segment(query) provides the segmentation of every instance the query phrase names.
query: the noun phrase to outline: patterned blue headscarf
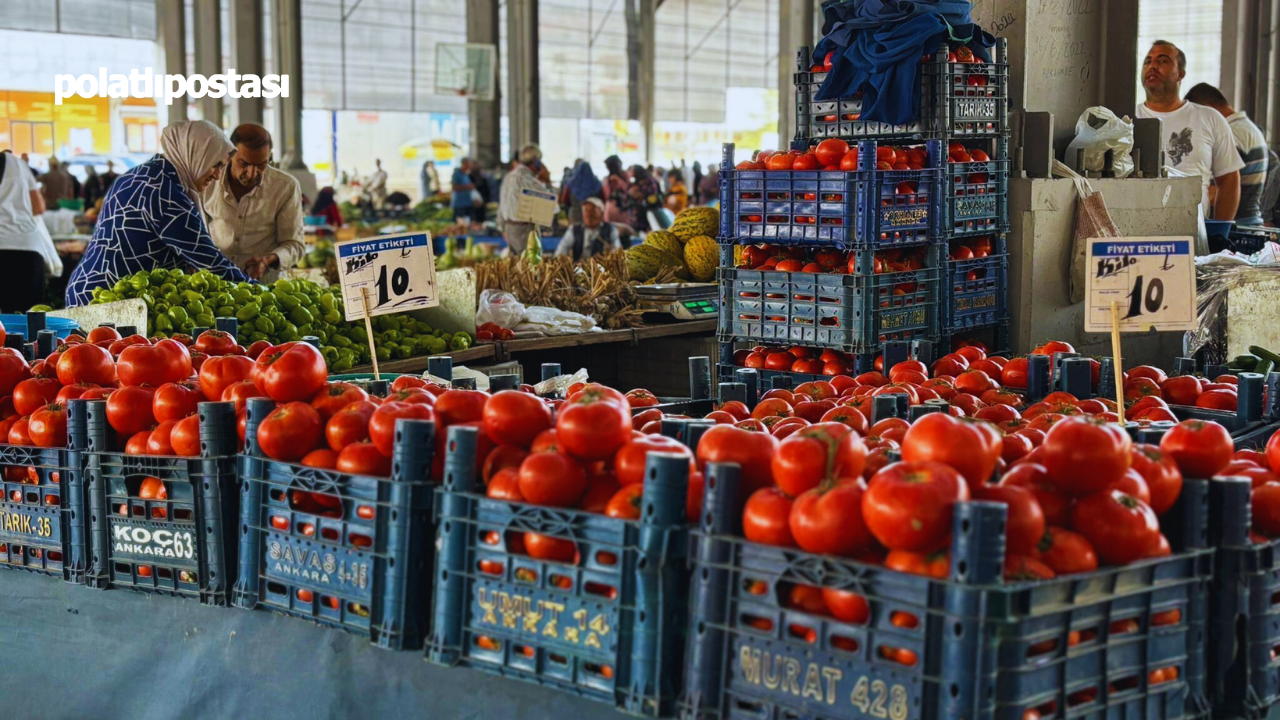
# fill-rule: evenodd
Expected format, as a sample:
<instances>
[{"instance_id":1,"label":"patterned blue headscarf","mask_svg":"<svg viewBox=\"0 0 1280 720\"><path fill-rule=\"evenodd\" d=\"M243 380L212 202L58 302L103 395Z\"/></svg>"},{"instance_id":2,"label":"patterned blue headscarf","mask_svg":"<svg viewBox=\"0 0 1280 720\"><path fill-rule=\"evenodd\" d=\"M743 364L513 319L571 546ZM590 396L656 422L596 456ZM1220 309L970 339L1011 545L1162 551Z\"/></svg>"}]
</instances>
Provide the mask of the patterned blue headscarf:
<instances>
[{"instance_id":1,"label":"patterned blue headscarf","mask_svg":"<svg viewBox=\"0 0 1280 720\"><path fill-rule=\"evenodd\" d=\"M603 187L601 182L594 174L589 162L583 161L576 166L569 181L569 188L575 199L581 202L600 193Z\"/></svg>"}]
</instances>

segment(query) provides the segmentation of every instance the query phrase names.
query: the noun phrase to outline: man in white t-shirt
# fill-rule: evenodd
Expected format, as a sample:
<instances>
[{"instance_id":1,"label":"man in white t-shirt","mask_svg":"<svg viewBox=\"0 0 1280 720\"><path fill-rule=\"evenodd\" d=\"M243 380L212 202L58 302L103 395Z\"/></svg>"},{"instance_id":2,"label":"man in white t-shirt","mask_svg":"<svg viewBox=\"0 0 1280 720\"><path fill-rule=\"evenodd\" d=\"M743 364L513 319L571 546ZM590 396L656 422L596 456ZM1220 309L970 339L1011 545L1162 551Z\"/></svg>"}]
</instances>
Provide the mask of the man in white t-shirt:
<instances>
[{"instance_id":1,"label":"man in white t-shirt","mask_svg":"<svg viewBox=\"0 0 1280 720\"><path fill-rule=\"evenodd\" d=\"M1147 100L1136 108L1136 116L1140 118L1159 118L1162 122L1162 137L1167 164L1190 175L1200 175L1202 182L1202 203L1206 218L1234 219L1240 200L1240 170L1245 166L1236 150L1232 132L1225 118L1215 110L1180 99L1180 82L1185 77L1186 57L1182 51L1168 41L1156 40L1143 62L1142 81ZM1210 209L1208 189L1211 179L1217 188L1216 204Z\"/></svg>"}]
</instances>

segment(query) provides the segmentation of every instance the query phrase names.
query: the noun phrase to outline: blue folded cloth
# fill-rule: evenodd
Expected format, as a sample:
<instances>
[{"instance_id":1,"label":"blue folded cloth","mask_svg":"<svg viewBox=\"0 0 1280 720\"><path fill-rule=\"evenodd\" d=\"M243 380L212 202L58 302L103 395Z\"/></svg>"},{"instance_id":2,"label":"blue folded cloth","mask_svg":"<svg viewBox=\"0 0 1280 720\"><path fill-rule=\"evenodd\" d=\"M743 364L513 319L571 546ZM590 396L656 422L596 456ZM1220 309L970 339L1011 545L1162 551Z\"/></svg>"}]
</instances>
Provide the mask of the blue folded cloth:
<instances>
[{"instance_id":1,"label":"blue folded cloth","mask_svg":"<svg viewBox=\"0 0 1280 720\"><path fill-rule=\"evenodd\" d=\"M966 43L982 61L990 63L989 49L996 39L971 21L969 0L830 0L823 5L824 36L815 49L814 60L819 61L833 50L832 67L814 99L820 101L850 97L860 92L862 96L861 120L901 125L914 121L920 93L919 66L923 55L933 52L944 39Z\"/></svg>"}]
</instances>

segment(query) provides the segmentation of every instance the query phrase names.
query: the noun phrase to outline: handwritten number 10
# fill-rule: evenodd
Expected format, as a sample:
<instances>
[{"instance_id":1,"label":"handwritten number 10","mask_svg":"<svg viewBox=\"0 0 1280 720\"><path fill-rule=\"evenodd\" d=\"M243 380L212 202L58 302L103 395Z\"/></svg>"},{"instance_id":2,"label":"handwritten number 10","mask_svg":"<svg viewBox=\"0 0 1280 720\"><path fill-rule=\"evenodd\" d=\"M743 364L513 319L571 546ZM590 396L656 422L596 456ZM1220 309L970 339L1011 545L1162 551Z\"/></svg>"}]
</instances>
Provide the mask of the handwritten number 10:
<instances>
[{"instance_id":1,"label":"handwritten number 10","mask_svg":"<svg viewBox=\"0 0 1280 720\"><path fill-rule=\"evenodd\" d=\"M1144 305L1147 313L1154 313L1160 310L1162 306L1164 289L1162 280L1158 278L1152 279L1146 288L1145 295L1143 291L1144 276L1139 275L1136 280L1129 296L1129 307L1126 318L1134 317L1142 314Z\"/></svg>"},{"instance_id":2,"label":"handwritten number 10","mask_svg":"<svg viewBox=\"0 0 1280 720\"><path fill-rule=\"evenodd\" d=\"M408 290L409 276L407 270L401 266L392 271L390 282L390 290L397 297L404 294ZM384 264L380 269L379 276L375 284L378 290L378 307L390 301L388 290L387 268Z\"/></svg>"}]
</instances>

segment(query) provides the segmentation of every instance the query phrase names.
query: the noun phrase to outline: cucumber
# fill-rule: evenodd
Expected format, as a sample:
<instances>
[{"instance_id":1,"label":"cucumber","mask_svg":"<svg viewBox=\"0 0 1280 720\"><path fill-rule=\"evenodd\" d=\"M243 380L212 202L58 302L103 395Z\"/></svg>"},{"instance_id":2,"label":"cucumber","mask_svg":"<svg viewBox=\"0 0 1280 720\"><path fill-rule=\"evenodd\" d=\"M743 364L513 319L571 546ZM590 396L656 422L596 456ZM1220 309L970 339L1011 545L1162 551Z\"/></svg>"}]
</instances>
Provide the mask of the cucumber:
<instances>
[{"instance_id":1,"label":"cucumber","mask_svg":"<svg viewBox=\"0 0 1280 720\"><path fill-rule=\"evenodd\" d=\"M1260 362L1260 358L1255 355L1247 354L1237 356L1227 363L1230 368L1241 370L1252 370Z\"/></svg>"},{"instance_id":2,"label":"cucumber","mask_svg":"<svg viewBox=\"0 0 1280 720\"><path fill-rule=\"evenodd\" d=\"M1259 357L1263 362L1267 362L1271 364L1272 368L1280 364L1280 356L1264 348L1257 346L1249 346L1249 352ZM1263 372L1255 367L1254 372ZM1269 374L1270 369L1266 370Z\"/></svg>"},{"instance_id":3,"label":"cucumber","mask_svg":"<svg viewBox=\"0 0 1280 720\"><path fill-rule=\"evenodd\" d=\"M1262 375L1265 377L1269 375L1275 368L1275 364L1269 359L1263 359L1251 372L1257 373Z\"/></svg>"}]
</instances>

